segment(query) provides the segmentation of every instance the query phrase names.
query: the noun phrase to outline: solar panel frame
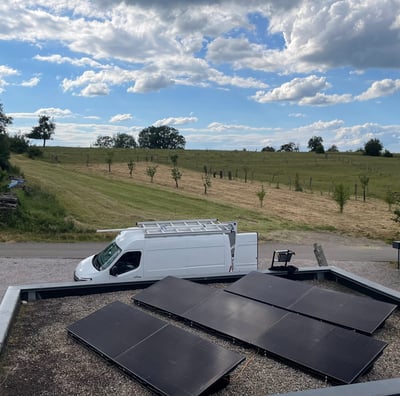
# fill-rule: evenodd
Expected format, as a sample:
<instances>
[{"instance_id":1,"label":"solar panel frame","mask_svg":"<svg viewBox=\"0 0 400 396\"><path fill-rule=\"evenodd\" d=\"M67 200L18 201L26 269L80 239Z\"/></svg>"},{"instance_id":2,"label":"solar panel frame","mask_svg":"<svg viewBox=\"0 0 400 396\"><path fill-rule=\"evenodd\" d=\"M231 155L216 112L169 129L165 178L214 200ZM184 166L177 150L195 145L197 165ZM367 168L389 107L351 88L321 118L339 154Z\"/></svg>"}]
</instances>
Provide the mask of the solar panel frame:
<instances>
[{"instance_id":1,"label":"solar panel frame","mask_svg":"<svg viewBox=\"0 0 400 396\"><path fill-rule=\"evenodd\" d=\"M67 327L67 332L76 339L92 349L146 386L159 394L183 396L198 395L225 379L229 373L246 359L238 353L229 350L166 322L134 307L118 301L106 306Z\"/></svg>"},{"instance_id":2,"label":"solar panel frame","mask_svg":"<svg viewBox=\"0 0 400 396\"><path fill-rule=\"evenodd\" d=\"M367 334L372 335L385 321L398 306L363 296L353 295L341 292L329 290L295 281L253 271L240 279L224 290L239 295L267 304L272 305L305 315L313 318L322 320ZM290 296L281 301L281 297L286 295Z\"/></svg>"}]
</instances>

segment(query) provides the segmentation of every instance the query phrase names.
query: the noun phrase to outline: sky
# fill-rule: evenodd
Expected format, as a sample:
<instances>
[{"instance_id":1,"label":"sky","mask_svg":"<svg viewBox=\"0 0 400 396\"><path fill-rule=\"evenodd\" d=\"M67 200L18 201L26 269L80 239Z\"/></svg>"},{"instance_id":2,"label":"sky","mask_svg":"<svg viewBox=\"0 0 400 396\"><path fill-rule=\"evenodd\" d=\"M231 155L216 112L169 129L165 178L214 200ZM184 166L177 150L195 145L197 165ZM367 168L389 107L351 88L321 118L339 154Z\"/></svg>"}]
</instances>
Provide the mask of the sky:
<instances>
[{"instance_id":1,"label":"sky","mask_svg":"<svg viewBox=\"0 0 400 396\"><path fill-rule=\"evenodd\" d=\"M31 132L41 115L52 116L56 126L54 137L47 145L86 147L93 145L98 136L113 136L119 133L127 133L137 138L140 131L146 127L168 125L185 137L187 149L260 151L265 146L279 147L292 141L303 151L308 151L308 140L314 136L321 136L326 149L335 144L340 151L356 151L372 138L379 139L385 148L394 153L400 152L400 0L61 0L1 0L0 5L0 101L6 114L13 117L13 124L7 129L10 134Z\"/></svg>"}]
</instances>

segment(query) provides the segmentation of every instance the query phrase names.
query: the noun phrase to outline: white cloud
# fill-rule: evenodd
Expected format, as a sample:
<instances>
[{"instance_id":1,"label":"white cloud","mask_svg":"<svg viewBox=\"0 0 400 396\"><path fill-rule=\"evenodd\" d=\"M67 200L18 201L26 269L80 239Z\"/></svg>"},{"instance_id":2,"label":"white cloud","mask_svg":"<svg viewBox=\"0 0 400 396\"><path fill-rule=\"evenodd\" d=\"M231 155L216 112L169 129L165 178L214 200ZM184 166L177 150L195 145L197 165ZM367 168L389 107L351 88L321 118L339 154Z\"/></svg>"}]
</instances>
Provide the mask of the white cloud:
<instances>
[{"instance_id":1,"label":"white cloud","mask_svg":"<svg viewBox=\"0 0 400 396\"><path fill-rule=\"evenodd\" d=\"M34 77L27 81L23 81L21 84L21 86L26 87L34 87L38 85L40 81L40 78L36 77Z\"/></svg>"},{"instance_id":2,"label":"white cloud","mask_svg":"<svg viewBox=\"0 0 400 396\"><path fill-rule=\"evenodd\" d=\"M57 54L52 54L54 55L46 56L36 55L33 59L44 62L54 63L60 65L65 63L80 67L85 67L100 68L103 66L98 62L93 60L87 57L79 58L73 58L64 56Z\"/></svg>"},{"instance_id":3,"label":"white cloud","mask_svg":"<svg viewBox=\"0 0 400 396\"><path fill-rule=\"evenodd\" d=\"M10 113L10 114L14 119L18 118L19 119L29 119L36 118L42 115L47 115L58 119L61 118L69 118L74 117L74 115L71 110L67 109L53 108L39 108L39 109L33 112L28 112Z\"/></svg>"},{"instance_id":4,"label":"white cloud","mask_svg":"<svg viewBox=\"0 0 400 396\"><path fill-rule=\"evenodd\" d=\"M190 116L192 117L170 117L158 120L152 124L157 127L160 126L167 125L171 126L176 125L174 126L180 125L184 125L190 123L194 123L198 121L197 117Z\"/></svg>"},{"instance_id":5,"label":"white cloud","mask_svg":"<svg viewBox=\"0 0 400 396\"><path fill-rule=\"evenodd\" d=\"M263 103L282 101L294 102L302 100L305 98L310 98L314 97L322 90L329 88L331 86L326 81L326 77L320 77L313 75L303 78L296 78L282 85L267 92L263 91L259 91L251 98L258 102Z\"/></svg>"},{"instance_id":6,"label":"white cloud","mask_svg":"<svg viewBox=\"0 0 400 396\"><path fill-rule=\"evenodd\" d=\"M391 95L399 91L400 91L400 79L392 80L394 79L386 79L382 80L373 82L371 86L364 92L356 97L355 99L362 101L368 100L380 97L385 96Z\"/></svg>"},{"instance_id":7,"label":"white cloud","mask_svg":"<svg viewBox=\"0 0 400 396\"><path fill-rule=\"evenodd\" d=\"M118 114L110 118L109 122L113 123L118 122L126 121L127 120L131 120L133 118L131 114Z\"/></svg>"}]
</instances>

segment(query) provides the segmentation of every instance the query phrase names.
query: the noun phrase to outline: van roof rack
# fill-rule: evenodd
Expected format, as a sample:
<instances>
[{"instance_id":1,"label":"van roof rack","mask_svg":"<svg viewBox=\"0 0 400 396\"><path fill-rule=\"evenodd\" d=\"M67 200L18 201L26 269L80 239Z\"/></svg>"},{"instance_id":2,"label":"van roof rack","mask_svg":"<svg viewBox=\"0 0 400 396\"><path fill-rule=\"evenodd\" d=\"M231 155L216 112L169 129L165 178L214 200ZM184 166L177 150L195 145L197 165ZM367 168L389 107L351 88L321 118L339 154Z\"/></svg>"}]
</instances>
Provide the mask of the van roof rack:
<instances>
[{"instance_id":1,"label":"van roof rack","mask_svg":"<svg viewBox=\"0 0 400 396\"><path fill-rule=\"evenodd\" d=\"M138 221L137 226L144 229L145 237L174 236L214 234L237 232L237 222L221 222L217 219L195 219L193 220L181 220L161 221L139 222Z\"/></svg>"}]
</instances>

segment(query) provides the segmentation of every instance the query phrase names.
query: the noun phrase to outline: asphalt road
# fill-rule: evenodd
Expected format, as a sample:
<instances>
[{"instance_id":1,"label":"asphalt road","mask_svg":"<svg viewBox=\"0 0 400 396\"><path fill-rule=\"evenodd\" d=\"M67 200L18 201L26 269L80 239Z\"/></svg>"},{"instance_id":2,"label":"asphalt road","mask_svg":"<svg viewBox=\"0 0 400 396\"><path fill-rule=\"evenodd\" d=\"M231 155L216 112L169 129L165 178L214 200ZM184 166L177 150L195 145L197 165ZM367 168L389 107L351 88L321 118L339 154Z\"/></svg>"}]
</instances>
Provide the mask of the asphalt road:
<instances>
[{"instance_id":1,"label":"asphalt road","mask_svg":"<svg viewBox=\"0 0 400 396\"><path fill-rule=\"evenodd\" d=\"M76 259L77 261L102 250L108 243L91 242L77 243L29 243L0 243L0 258L13 258ZM375 242L371 243L362 242L351 244L346 244L335 241L331 242L325 240L321 245L328 261L368 261L386 262L391 261L397 261L397 257L398 251L387 244ZM272 259L273 251L279 249L292 249L295 253L294 259L303 260L316 261L313 247L313 243L309 243L261 242L259 245L259 259L268 261Z\"/></svg>"},{"instance_id":2,"label":"asphalt road","mask_svg":"<svg viewBox=\"0 0 400 396\"><path fill-rule=\"evenodd\" d=\"M108 243L91 242L87 243L0 243L0 302L9 285L72 281L74 269L80 260L103 249ZM344 264L351 263L361 267L366 263L380 263L397 262L398 251L386 244L372 241L340 239L330 237L316 241L322 245L328 264L341 266L340 261ZM302 243L282 242L260 242L258 251L259 268L264 269L269 268L274 250L281 249L291 249L296 253L290 264L300 266L314 266L318 264L314 253L313 242Z\"/></svg>"}]
</instances>

